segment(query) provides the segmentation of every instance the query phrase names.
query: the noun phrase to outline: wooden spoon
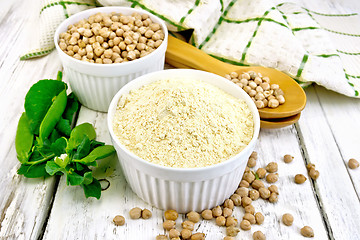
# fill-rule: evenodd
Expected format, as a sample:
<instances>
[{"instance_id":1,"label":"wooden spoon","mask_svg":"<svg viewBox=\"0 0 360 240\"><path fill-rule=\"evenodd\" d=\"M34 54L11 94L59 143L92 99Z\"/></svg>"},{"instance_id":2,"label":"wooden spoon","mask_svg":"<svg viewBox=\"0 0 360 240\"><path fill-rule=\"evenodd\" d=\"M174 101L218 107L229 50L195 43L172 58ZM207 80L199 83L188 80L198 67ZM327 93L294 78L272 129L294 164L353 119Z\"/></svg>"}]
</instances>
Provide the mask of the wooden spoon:
<instances>
[{"instance_id":1,"label":"wooden spoon","mask_svg":"<svg viewBox=\"0 0 360 240\"><path fill-rule=\"evenodd\" d=\"M278 107L273 109L271 108L267 108L259 109L259 114L262 119L270 119L291 117L299 113L304 109L306 102L306 94L297 82L287 75L275 69L263 67L252 67L238 66L225 63L212 57L200 50L185 42L170 36L168 37L168 45L166 53L166 61L170 64L176 67L186 67L211 72L223 76L232 72L243 73L243 72L252 71L259 72L264 76L268 76L271 83L278 84L283 91L286 102Z\"/></svg>"},{"instance_id":2,"label":"wooden spoon","mask_svg":"<svg viewBox=\"0 0 360 240\"><path fill-rule=\"evenodd\" d=\"M299 114L285 118L273 119L260 119L260 127L264 129L273 129L285 127L291 125L295 123L299 120L301 113L297 113Z\"/></svg>"}]
</instances>

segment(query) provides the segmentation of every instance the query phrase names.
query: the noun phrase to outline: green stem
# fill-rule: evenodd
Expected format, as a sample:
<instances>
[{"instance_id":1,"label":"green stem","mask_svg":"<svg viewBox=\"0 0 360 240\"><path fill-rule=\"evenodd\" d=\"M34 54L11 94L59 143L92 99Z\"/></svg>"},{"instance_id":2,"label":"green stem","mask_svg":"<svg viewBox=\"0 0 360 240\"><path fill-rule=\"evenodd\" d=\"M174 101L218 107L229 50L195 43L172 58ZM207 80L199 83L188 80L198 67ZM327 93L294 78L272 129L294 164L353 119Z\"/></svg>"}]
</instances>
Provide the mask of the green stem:
<instances>
[{"instance_id":1,"label":"green stem","mask_svg":"<svg viewBox=\"0 0 360 240\"><path fill-rule=\"evenodd\" d=\"M28 162L30 161L25 162L25 164L32 165L38 164L49 160L50 159L55 157L56 156L53 152L51 155L45 156L43 157L45 158L36 161L32 161Z\"/></svg>"}]
</instances>

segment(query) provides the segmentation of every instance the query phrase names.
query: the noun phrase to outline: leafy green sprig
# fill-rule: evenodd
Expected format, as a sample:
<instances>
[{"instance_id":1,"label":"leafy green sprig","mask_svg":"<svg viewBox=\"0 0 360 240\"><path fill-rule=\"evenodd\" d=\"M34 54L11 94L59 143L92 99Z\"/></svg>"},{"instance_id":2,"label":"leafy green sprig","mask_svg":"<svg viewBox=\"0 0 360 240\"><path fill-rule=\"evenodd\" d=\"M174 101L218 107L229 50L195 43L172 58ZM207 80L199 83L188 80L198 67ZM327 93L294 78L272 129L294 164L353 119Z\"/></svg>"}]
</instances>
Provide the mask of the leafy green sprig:
<instances>
[{"instance_id":1,"label":"leafy green sprig","mask_svg":"<svg viewBox=\"0 0 360 240\"><path fill-rule=\"evenodd\" d=\"M76 98L72 93L68 95L66 93L67 87L66 83L62 82L62 75L60 71L56 80L40 80L31 87L25 98L25 111L19 119L15 141L17 157L22 166L18 169L18 174L31 178L46 177L56 175L65 175L67 184L73 186L78 185L82 187L86 197L95 197L99 199L101 195L101 187L99 181L93 177L91 168L97 167L97 160L110 156L115 152L114 147L95 140L96 134L94 127L88 123L84 123L72 128L79 108L79 104Z\"/></svg>"}]
</instances>

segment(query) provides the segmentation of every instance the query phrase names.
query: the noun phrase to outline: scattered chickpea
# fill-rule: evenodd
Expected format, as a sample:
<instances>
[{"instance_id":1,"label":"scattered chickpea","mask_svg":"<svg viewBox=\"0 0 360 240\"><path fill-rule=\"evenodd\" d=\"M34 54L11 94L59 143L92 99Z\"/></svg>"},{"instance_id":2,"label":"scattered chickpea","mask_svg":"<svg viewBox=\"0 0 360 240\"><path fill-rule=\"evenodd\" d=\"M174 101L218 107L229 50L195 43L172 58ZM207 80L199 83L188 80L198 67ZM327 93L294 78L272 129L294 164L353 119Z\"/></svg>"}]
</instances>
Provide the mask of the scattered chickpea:
<instances>
[{"instance_id":1,"label":"scattered chickpea","mask_svg":"<svg viewBox=\"0 0 360 240\"><path fill-rule=\"evenodd\" d=\"M252 168L256 166L256 159L252 157L251 156L248 160L247 166L250 168Z\"/></svg>"},{"instance_id":2,"label":"scattered chickpea","mask_svg":"<svg viewBox=\"0 0 360 240\"><path fill-rule=\"evenodd\" d=\"M146 209L143 209L141 215L141 216L143 219L147 219L151 218L152 214L150 210Z\"/></svg>"},{"instance_id":3,"label":"scattered chickpea","mask_svg":"<svg viewBox=\"0 0 360 240\"><path fill-rule=\"evenodd\" d=\"M238 222L239 221L235 218L230 216L226 218L226 221L225 226L227 227L232 226L236 226Z\"/></svg>"},{"instance_id":4,"label":"scattered chickpea","mask_svg":"<svg viewBox=\"0 0 360 240\"><path fill-rule=\"evenodd\" d=\"M130 218L133 219L139 219L141 216L142 211L141 208L137 207L133 208L129 211Z\"/></svg>"},{"instance_id":5,"label":"scattered chickpea","mask_svg":"<svg viewBox=\"0 0 360 240\"><path fill-rule=\"evenodd\" d=\"M252 189L254 190L250 190L249 195L249 197L252 198L250 199L254 201L257 200L260 196L260 195L258 191L259 190Z\"/></svg>"},{"instance_id":6,"label":"scattered chickpea","mask_svg":"<svg viewBox=\"0 0 360 240\"><path fill-rule=\"evenodd\" d=\"M278 171L278 164L275 162L270 162L265 168L267 172L272 173L274 173Z\"/></svg>"},{"instance_id":7,"label":"scattered chickpea","mask_svg":"<svg viewBox=\"0 0 360 240\"><path fill-rule=\"evenodd\" d=\"M253 173L251 172L246 172L245 174L244 172L243 179L243 180L247 181L250 185L255 179L255 177Z\"/></svg>"},{"instance_id":8,"label":"scattered chickpea","mask_svg":"<svg viewBox=\"0 0 360 240\"><path fill-rule=\"evenodd\" d=\"M278 187L276 185L272 185L267 188L269 189L271 193L274 193L279 194Z\"/></svg>"},{"instance_id":9,"label":"scattered chickpea","mask_svg":"<svg viewBox=\"0 0 360 240\"><path fill-rule=\"evenodd\" d=\"M213 217L218 217L222 215L222 208L219 206L217 206L212 209L212 213Z\"/></svg>"},{"instance_id":10,"label":"scattered chickpea","mask_svg":"<svg viewBox=\"0 0 360 240\"><path fill-rule=\"evenodd\" d=\"M359 163L356 159L352 158L348 161L348 165L350 169L355 169L359 167Z\"/></svg>"},{"instance_id":11,"label":"scattered chickpea","mask_svg":"<svg viewBox=\"0 0 360 240\"><path fill-rule=\"evenodd\" d=\"M258 168L256 172L256 173L260 179L263 179L266 175L267 171L263 168Z\"/></svg>"},{"instance_id":12,"label":"scattered chickpea","mask_svg":"<svg viewBox=\"0 0 360 240\"><path fill-rule=\"evenodd\" d=\"M241 204L241 196L235 193L229 198L234 202L232 203L236 206L240 206Z\"/></svg>"},{"instance_id":13,"label":"scattered chickpea","mask_svg":"<svg viewBox=\"0 0 360 240\"><path fill-rule=\"evenodd\" d=\"M182 227L183 229L187 229L193 231L194 229L194 223L191 221L187 220L182 223Z\"/></svg>"},{"instance_id":14,"label":"scattered chickpea","mask_svg":"<svg viewBox=\"0 0 360 240\"><path fill-rule=\"evenodd\" d=\"M173 220L165 220L163 223L163 227L164 229L169 231L171 229L175 228L176 222Z\"/></svg>"},{"instance_id":15,"label":"scattered chickpea","mask_svg":"<svg viewBox=\"0 0 360 240\"><path fill-rule=\"evenodd\" d=\"M242 220L240 223L240 228L246 231L251 229L251 225L249 221L247 220Z\"/></svg>"},{"instance_id":16,"label":"scattered chickpea","mask_svg":"<svg viewBox=\"0 0 360 240\"><path fill-rule=\"evenodd\" d=\"M212 211L208 209L204 210L203 210L201 214L201 215L203 218L203 219L207 220L211 220L213 218Z\"/></svg>"},{"instance_id":17,"label":"scattered chickpea","mask_svg":"<svg viewBox=\"0 0 360 240\"><path fill-rule=\"evenodd\" d=\"M255 214L255 219L257 224L261 225L264 221L264 217L262 213L258 212L256 213Z\"/></svg>"},{"instance_id":18,"label":"scattered chickpea","mask_svg":"<svg viewBox=\"0 0 360 240\"><path fill-rule=\"evenodd\" d=\"M238 235L238 232L240 232L240 229L234 226L230 226L226 228L226 235L229 236L234 237Z\"/></svg>"},{"instance_id":19,"label":"scattered chickpea","mask_svg":"<svg viewBox=\"0 0 360 240\"><path fill-rule=\"evenodd\" d=\"M269 199L268 198L269 202L274 203L276 203L278 200L278 195L275 193L271 193Z\"/></svg>"},{"instance_id":20,"label":"scattered chickpea","mask_svg":"<svg viewBox=\"0 0 360 240\"><path fill-rule=\"evenodd\" d=\"M224 216L220 216L215 219L216 225L221 226L225 226L226 222L226 218Z\"/></svg>"},{"instance_id":21,"label":"scattered chickpea","mask_svg":"<svg viewBox=\"0 0 360 240\"><path fill-rule=\"evenodd\" d=\"M288 154L284 155L284 161L285 163L289 163L293 161L294 157Z\"/></svg>"},{"instance_id":22,"label":"scattered chickpea","mask_svg":"<svg viewBox=\"0 0 360 240\"><path fill-rule=\"evenodd\" d=\"M251 185L254 189L258 190L262 187L264 187L264 184L261 180L257 179L256 180L255 179Z\"/></svg>"},{"instance_id":23,"label":"scattered chickpea","mask_svg":"<svg viewBox=\"0 0 360 240\"><path fill-rule=\"evenodd\" d=\"M203 233L196 233L191 236L191 240L205 240L205 234Z\"/></svg>"},{"instance_id":24,"label":"scattered chickpea","mask_svg":"<svg viewBox=\"0 0 360 240\"><path fill-rule=\"evenodd\" d=\"M266 177L266 181L269 183L274 183L278 181L278 174L276 173L277 174L273 173L269 173Z\"/></svg>"},{"instance_id":25,"label":"scattered chickpea","mask_svg":"<svg viewBox=\"0 0 360 240\"><path fill-rule=\"evenodd\" d=\"M192 231L191 231L188 229L182 229L182 232L181 230L180 234L183 240L184 239L190 239L192 235Z\"/></svg>"},{"instance_id":26,"label":"scattered chickpea","mask_svg":"<svg viewBox=\"0 0 360 240\"><path fill-rule=\"evenodd\" d=\"M285 213L282 217L282 222L285 224L283 225L290 226L292 225L294 220L293 216L289 213Z\"/></svg>"},{"instance_id":27,"label":"scattered chickpea","mask_svg":"<svg viewBox=\"0 0 360 240\"><path fill-rule=\"evenodd\" d=\"M245 213L249 213L253 215L254 215L255 211L255 209L253 205L249 205L244 208L245 212Z\"/></svg>"},{"instance_id":28,"label":"scattered chickpea","mask_svg":"<svg viewBox=\"0 0 360 240\"><path fill-rule=\"evenodd\" d=\"M307 179L303 174L296 174L294 179L295 181L295 183L300 184L304 183Z\"/></svg>"},{"instance_id":29,"label":"scattered chickpea","mask_svg":"<svg viewBox=\"0 0 360 240\"><path fill-rule=\"evenodd\" d=\"M305 237L312 238L310 237L314 237L314 233L313 229L309 226L304 226L304 227L300 229L302 230L300 230L302 235Z\"/></svg>"},{"instance_id":30,"label":"scattered chickpea","mask_svg":"<svg viewBox=\"0 0 360 240\"><path fill-rule=\"evenodd\" d=\"M255 216L254 215L249 213L245 213L243 217L243 220L248 220L251 224L255 224L256 222Z\"/></svg>"},{"instance_id":31,"label":"scattered chickpea","mask_svg":"<svg viewBox=\"0 0 360 240\"><path fill-rule=\"evenodd\" d=\"M178 212L177 214L176 210L166 210L164 214L165 219L168 220L173 220L175 221L178 217Z\"/></svg>"},{"instance_id":32,"label":"scattered chickpea","mask_svg":"<svg viewBox=\"0 0 360 240\"><path fill-rule=\"evenodd\" d=\"M188 215L186 215L189 220L195 223L199 222L200 220L200 214L196 212L192 211L188 213L186 214Z\"/></svg>"},{"instance_id":33,"label":"scattered chickpea","mask_svg":"<svg viewBox=\"0 0 360 240\"><path fill-rule=\"evenodd\" d=\"M165 235L158 235L157 237L156 235L156 240L168 240L168 237Z\"/></svg>"},{"instance_id":34,"label":"scattered chickpea","mask_svg":"<svg viewBox=\"0 0 360 240\"><path fill-rule=\"evenodd\" d=\"M316 180L319 176L320 175L319 171L314 169L315 168L311 168L309 171L309 176L314 180Z\"/></svg>"},{"instance_id":35,"label":"scattered chickpea","mask_svg":"<svg viewBox=\"0 0 360 240\"><path fill-rule=\"evenodd\" d=\"M244 197L248 196L249 192L249 189L245 187L241 187L236 190L236 195L237 193L240 197Z\"/></svg>"},{"instance_id":36,"label":"scattered chickpea","mask_svg":"<svg viewBox=\"0 0 360 240\"><path fill-rule=\"evenodd\" d=\"M242 179L239 185L241 187L248 188L250 185L247 181L243 180Z\"/></svg>"},{"instance_id":37,"label":"scattered chickpea","mask_svg":"<svg viewBox=\"0 0 360 240\"><path fill-rule=\"evenodd\" d=\"M118 215L114 217L113 221L116 226L123 226L125 223L125 218L123 216L119 215Z\"/></svg>"},{"instance_id":38,"label":"scattered chickpea","mask_svg":"<svg viewBox=\"0 0 360 240\"><path fill-rule=\"evenodd\" d=\"M253 239L256 240L266 240L266 236L260 231L257 231L253 233Z\"/></svg>"},{"instance_id":39,"label":"scattered chickpea","mask_svg":"<svg viewBox=\"0 0 360 240\"><path fill-rule=\"evenodd\" d=\"M181 234L180 234L179 230L175 229L170 229L169 231L169 235L170 239L180 237Z\"/></svg>"},{"instance_id":40,"label":"scattered chickpea","mask_svg":"<svg viewBox=\"0 0 360 240\"><path fill-rule=\"evenodd\" d=\"M259 189L260 197L264 199L268 199L270 196L270 192L267 188L263 187L262 187L260 188Z\"/></svg>"},{"instance_id":41,"label":"scattered chickpea","mask_svg":"<svg viewBox=\"0 0 360 240\"><path fill-rule=\"evenodd\" d=\"M242 205L244 208L252 203L252 199L249 197L243 197L242 200Z\"/></svg>"},{"instance_id":42,"label":"scattered chickpea","mask_svg":"<svg viewBox=\"0 0 360 240\"><path fill-rule=\"evenodd\" d=\"M223 205L226 209L227 208L233 209L234 208L234 204L232 200L230 199L226 199Z\"/></svg>"},{"instance_id":43,"label":"scattered chickpea","mask_svg":"<svg viewBox=\"0 0 360 240\"><path fill-rule=\"evenodd\" d=\"M226 208L226 206L223 210L223 216L226 218L232 215L233 210L229 208Z\"/></svg>"}]
</instances>

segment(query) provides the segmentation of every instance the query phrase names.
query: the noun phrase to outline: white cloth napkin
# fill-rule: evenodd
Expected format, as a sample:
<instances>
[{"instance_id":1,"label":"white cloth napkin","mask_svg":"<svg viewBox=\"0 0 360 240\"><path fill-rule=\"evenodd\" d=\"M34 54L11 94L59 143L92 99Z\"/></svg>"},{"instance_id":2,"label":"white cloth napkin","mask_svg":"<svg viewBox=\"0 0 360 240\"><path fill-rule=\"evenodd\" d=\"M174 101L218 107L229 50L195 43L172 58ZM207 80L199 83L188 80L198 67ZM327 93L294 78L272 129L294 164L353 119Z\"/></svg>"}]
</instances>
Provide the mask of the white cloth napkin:
<instances>
[{"instance_id":1,"label":"white cloth napkin","mask_svg":"<svg viewBox=\"0 0 360 240\"><path fill-rule=\"evenodd\" d=\"M316 12L294 3L273 0L132 0L97 0L102 6L128 6L147 10L163 19L171 31L179 31L189 29L194 29L190 42L195 46L214 57L233 64L242 65L260 65L275 68L288 74L304 86L314 82L336 92L352 97L359 97L360 87L360 26L359 15L355 13L341 14L331 14ZM23 55L21 60L42 56L54 50L53 35L57 26L66 18L73 14L86 9L99 6L94 0L60 1L43 0L39 19L39 33L30 51Z\"/></svg>"}]
</instances>

